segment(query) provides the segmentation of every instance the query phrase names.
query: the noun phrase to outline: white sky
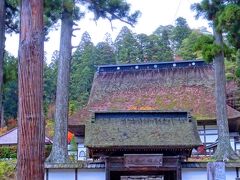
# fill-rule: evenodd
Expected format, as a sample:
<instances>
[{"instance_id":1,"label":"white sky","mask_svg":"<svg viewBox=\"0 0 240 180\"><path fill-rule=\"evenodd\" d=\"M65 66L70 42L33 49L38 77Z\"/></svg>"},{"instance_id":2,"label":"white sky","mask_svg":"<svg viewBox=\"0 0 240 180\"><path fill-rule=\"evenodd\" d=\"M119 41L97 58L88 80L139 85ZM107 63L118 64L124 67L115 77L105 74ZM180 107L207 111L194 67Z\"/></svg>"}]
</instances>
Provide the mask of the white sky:
<instances>
[{"instance_id":1,"label":"white sky","mask_svg":"<svg viewBox=\"0 0 240 180\"><path fill-rule=\"evenodd\" d=\"M181 16L185 18L191 28L198 28L202 26L208 27L208 22L202 19L196 20L194 16L196 14L190 10L190 5L196 2L200 2L200 0L127 0L131 5L131 10L140 10L142 14L134 28L129 27L133 32L137 33L141 33L150 34L158 27L162 25L174 24L176 18ZM78 26L81 30L73 32L76 37L73 37L72 41L75 46L79 44L83 32L88 31L93 41L96 45L96 43L104 40L104 35L108 32L112 35L113 41L121 29L125 24L116 20L112 22L114 28L112 31L111 25L109 21L101 19L96 22L92 20L94 15L91 13L86 13L85 18L79 21ZM45 43L45 47L44 48L47 54L48 63L50 61L52 53L59 48L60 33L58 29L58 31L51 31L48 36L50 37L49 41ZM6 46L6 50L15 56L17 56L18 46L18 35L12 34L11 36L7 34Z\"/></svg>"}]
</instances>

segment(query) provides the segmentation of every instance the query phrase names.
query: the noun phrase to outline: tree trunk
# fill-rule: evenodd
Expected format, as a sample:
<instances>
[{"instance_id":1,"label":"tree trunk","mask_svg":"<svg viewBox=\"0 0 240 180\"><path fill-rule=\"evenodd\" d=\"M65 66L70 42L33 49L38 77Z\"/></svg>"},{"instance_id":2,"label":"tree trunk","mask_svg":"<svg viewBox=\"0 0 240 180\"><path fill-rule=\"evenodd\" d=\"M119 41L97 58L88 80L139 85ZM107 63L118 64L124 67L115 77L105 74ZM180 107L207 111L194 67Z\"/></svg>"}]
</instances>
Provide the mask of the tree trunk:
<instances>
[{"instance_id":1,"label":"tree trunk","mask_svg":"<svg viewBox=\"0 0 240 180\"><path fill-rule=\"evenodd\" d=\"M68 122L68 108L69 88L70 70L70 66L72 49L71 40L73 28L72 9L68 7L63 4L63 9L61 29L60 52L59 51L60 58L58 64L58 74L57 85L56 102L55 121L55 125L53 143L52 151L47 161L57 163L65 163L69 161L68 155L67 144ZM74 1L71 0L72 6Z\"/></svg>"},{"instance_id":2,"label":"tree trunk","mask_svg":"<svg viewBox=\"0 0 240 180\"><path fill-rule=\"evenodd\" d=\"M207 180L226 180L226 173L225 166L225 162L209 162L207 165Z\"/></svg>"},{"instance_id":3,"label":"tree trunk","mask_svg":"<svg viewBox=\"0 0 240 180\"><path fill-rule=\"evenodd\" d=\"M218 162L219 161L226 161L229 159L233 159L237 158L237 157L231 146L230 142L229 129L227 116L226 95L226 81L225 72L224 57L223 50L222 50L215 56L214 60L215 76L215 85L216 107L216 112L218 131L218 142L217 149L214 155ZM222 33L217 31L215 27L213 26L214 35L215 39L215 43L222 48L223 48L223 44Z\"/></svg>"},{"instance_id":4,"label":"tree trunk","mask_svg":"<svg viewBox=\"0 0 240 180\"><path fill-rule=\"evenodd\" d=\"M45 135L44 130L43 105L43 62L44 54L43 45L44 41L43 24L43 0L21 0L21 28L19 50L18 75L19 90L18 119L18 144L17 179L20 180L44 180L44 139Z\"/></svg>"},{"instance_id":5,"label":"tree trunk","mask_svg":"<svg viewBox=\"0 0 240 180\"><path fill-rule=\"evenodd\" d=\"M3 84L3 65L4 57L5 41L5 0L1 0L0 3L0 115L3 113L1 112L3 108L2 107L2 100ZM5 125L4 120L1 115L0 118L0 127L3 127Z\"/></svg>"}]
</instances>

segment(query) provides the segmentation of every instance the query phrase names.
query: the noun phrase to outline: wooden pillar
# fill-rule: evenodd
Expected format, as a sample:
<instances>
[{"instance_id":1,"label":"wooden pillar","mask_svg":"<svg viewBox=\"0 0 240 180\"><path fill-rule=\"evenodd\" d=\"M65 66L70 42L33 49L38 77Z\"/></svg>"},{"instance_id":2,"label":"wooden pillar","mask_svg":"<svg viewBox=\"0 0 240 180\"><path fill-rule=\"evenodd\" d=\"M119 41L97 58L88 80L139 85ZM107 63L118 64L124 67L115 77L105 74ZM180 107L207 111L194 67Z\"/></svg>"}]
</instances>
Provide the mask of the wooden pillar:
<instances>
[{"instance_id":1,"label":"wooden pillar","mask_svg":"<svg viewBox=\"0 0 240 180\"><path fill-rule=\"evenodd\" d=\"M78 180L78 169L76 167L75 172L75 180Z\"/></svg>"},{"instance_id":2,"label":"wooden pillar","mask_svg":"<svg viewBox=\"0 0 240 180\"><path fill-rule=\"evenodd\" d=\"M110 180L110 171L109 160L107 157L105 160L105 168L106 180Z\"/></svg>"},{"instance_id":3,"label":"wooden pillar","mask_svg":"<svg viewBox=\"0 0 240 180\"><path fill-rule=\"evenodd\" d=\"M177 180L182 180L182 174L181 167L182 169L181 164L181 158L180 155L177 161L177 170L176 174L177 176Z\"/></svg>"},{"instance_id":4,"label":"wooden pillar","mask_svg":"<svg viewBox=\"0 0 240 180\"><path fill-rule=\"evenodd\" d=\"M49 180L49 169L47 167L45 172L46 174L46 180Z\"/></svg>"},{"instance_id":5,"label":"wooden pillar","mask_svg":"<svg viewBox=\"0 0 240 180\"><path fill-rule=\"evenodd\" d=\"M225 162L211 162L207 164L207 174L208 180L226 180L225 164Z\"/></svg>"}]
</instances>

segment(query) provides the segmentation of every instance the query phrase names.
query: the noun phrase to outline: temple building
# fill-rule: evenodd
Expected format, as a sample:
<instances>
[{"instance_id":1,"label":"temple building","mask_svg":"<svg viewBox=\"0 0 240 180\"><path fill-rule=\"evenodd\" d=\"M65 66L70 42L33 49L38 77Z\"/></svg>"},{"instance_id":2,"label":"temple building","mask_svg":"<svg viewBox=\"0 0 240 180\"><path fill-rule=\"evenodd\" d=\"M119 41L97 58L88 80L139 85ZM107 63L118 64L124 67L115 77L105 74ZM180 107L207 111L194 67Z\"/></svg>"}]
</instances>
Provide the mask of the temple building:
<instances>
[{"instance_id":1,"label":"temple building","mask_svg":"<svg viewBox=\"0 0 240 180\"><path fill-rule=\"evenodd\" d=\"M88 105L69 118L69 130L74 133L77 138L78 146L78 160L83 163L81 167L74 167L68 169L69 179L98 180L137 180L184 180L207 179L206 162L197 162L196 159L212 155L217 145L217 140L216 109L214 91L214 68L212 64L207 64L203 61L179 61L175 62L168 62L141 64L113 65L99 66L94 78ZM240 152L239 126L240 128L240 112L229 105L227 106L230 137L230 141L233 148L236 152ZM233 180L239 176L238 168L240 167L240 163L227 163L226 172L226 176L227 180ZM56 175L59 171L55 168L51 166L47 166L46 180L58 179ZM229 89L235 88L234 83L228 83Z\"/></svg>"}]
</instances>

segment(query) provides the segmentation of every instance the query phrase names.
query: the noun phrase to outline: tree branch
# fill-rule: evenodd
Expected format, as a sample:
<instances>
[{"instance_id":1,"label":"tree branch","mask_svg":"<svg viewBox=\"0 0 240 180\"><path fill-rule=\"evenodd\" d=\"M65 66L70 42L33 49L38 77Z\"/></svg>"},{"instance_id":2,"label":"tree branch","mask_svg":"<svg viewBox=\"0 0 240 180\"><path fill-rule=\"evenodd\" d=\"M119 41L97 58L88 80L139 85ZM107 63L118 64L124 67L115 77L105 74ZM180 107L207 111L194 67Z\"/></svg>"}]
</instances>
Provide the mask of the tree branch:
<instances>
[{"instance_id":1,"label":"tree branch","mask_svg":"<svg viewBox=\"0 0 240 180\"><path fill-rule=\"evenodd\" d=\"M116 19L118 19L118 20L127 24L131 26L132 27L134 27L133 23L131 23L126 20L125 20L113 13L110 13L108 12L110 15ZM114 19L112 19L108 17L106 17L107 19L112 21Z\"/></svg>"},{"instance_id":2,"label":"tree branch","mask_svg":"<svg viewBox=\"0 0 240 180\"><path fill-rule=\"evenodd\" d=\"M70 48L74 49L79 47L78 46L73 46Z\"/></svg>"},{"instance_id":3,"label":"tree branch","mask_svg":"<svg viewBox=\"0 0 240 180\"><path fill-rule=\"evenodd\" d=\"M81 28L75 28L71 31L73 32L79 30L81 30Z\"/></svg>"}]
</instances>

